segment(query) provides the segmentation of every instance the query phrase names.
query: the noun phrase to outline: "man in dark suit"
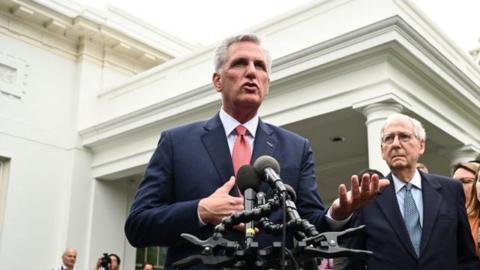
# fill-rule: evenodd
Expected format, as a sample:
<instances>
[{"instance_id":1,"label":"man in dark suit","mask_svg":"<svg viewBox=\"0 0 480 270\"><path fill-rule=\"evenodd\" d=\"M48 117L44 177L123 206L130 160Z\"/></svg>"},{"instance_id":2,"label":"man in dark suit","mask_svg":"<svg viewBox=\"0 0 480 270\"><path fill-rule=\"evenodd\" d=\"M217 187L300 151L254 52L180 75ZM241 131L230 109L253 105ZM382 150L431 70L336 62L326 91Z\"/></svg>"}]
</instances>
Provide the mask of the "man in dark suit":
<instances>
[{"instance_id":1,"label":"man in dark suit","mask_svg":"<svg viewBox=\"0 0 480 270\"><path fill-rule=\"evenodd\" d=\"M321 231L341 228L347 221L353 211L363 205L375 195L379 185L378 177L364 179L360 188L356 176L352 178L352 190L348 192L344 184L339 187L339 197L328 211L324 207L317 191L311 147L308 140L288 131L263 122L257 115L257 111L268 92L270 81L270 60L267 52L261 47L259 39L253 35L241 35L226 40L217 48L215 56L215 72L213 76L213 85L222 97L222 107L219 113L209 120L194 123L164 131L161 136L158 146L151 159L137 193L125 226L126 235L131 244L138 247L153 246L168 246L166 268L170 269L172 263L190 255L199 253L200 249L182 240L180 233L189 233L201 239L205 239L211 236L215 225L221 222L222 218L244 209L243 202L234 186L236 173L232 160L238 139L245 140L244 147L249 148L248 159L252 162L261 155L270 155L280 163L282 179L296 190L298 211L302 217L307 219ZM260 231L255 237L261 246L270 245L275 238ZM232 240L241 240L244 234L240 229L225 236ZM279 223L281 219L281 211L277 211L269 217L274 222ZM246 128L246 135L236 129L240 125Z\"/></svg>"},{"instance_id":2,"label":"man in dark suit","mask_svg":"<svg viewBox=\"0 0 480 270\"><path fill-rule=\"evenodd\" d=\"M354 241L352 247L363 248L373 251L374 255L365 261L350 259L345 269L392 270L427 269L431 270L448 269L478 269L478 260L475 256L473 243L464 205L464 197L462 187L459 182L449 178L425 173L416 169L416 163L425 150L425 131L420 122L408 116L401 114L396 114L388 117L381 131L382 140L381 145L382 156L392 171L387 177L391 183L388 187L381 189L378 196L364 207L355 213L351 221L357 224L366 224L366 230L365 236Z\"/></svg>"}]
</instances>

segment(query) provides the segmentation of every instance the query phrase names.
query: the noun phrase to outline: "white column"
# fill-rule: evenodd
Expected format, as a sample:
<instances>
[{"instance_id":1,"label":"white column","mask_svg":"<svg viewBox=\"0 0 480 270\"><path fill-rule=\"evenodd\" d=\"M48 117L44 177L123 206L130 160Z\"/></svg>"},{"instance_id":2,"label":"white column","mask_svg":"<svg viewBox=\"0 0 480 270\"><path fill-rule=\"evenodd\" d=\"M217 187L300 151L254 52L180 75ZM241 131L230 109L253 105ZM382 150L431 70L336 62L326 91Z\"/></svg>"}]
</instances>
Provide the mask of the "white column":
<instances>
[{"instance_id":1,"label":"white column","mask_svg":"<svg viewBox=\"0 0 480 270\"><path fill-rule=\"evenodd\" d=\"M362 113L366 116L367 120L366 120L368 143L368 167L372 169L376 169L385 174L389 174L390 170L385 162L382 157L381 152L381 137L380 132L383 125L387 117L392 114L396 113L400 113L402 110L402 105L395 103L388 103L377 103L369 105L362 109Z\"/></svg>"}]
</instances>

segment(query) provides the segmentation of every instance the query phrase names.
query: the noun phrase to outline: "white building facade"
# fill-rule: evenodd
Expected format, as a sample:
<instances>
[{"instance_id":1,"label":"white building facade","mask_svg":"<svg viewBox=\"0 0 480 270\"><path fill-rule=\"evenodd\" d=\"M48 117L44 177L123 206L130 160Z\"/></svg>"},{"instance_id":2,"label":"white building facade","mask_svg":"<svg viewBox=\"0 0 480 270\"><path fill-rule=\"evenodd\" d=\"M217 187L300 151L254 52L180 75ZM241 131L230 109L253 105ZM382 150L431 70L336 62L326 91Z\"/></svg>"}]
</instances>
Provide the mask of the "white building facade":
<instances>
[{"instance_id":1,"label":"white building facade","mask_svg":"<svg viewBox=\"0 0 480 270\"><path fill-rule=\"evenodd\" d=\"M68 2L61 4L53 0L2 0L0 4L0 269L48 269L56 266L65 247L75 247L79 250L78 269L91 269L102 252L115 252L122 258L122 269L134 269L135 251L124 238L123 227L135 190L162 131L180 124L211 117L220 108L220 97L211 85L213 46L197 48L141 22L114 8L102 13ZM349 181L349 176L367 167L389 172L380 154L380 127L389 113L402 112L421 120L427 131L427 151L421 160L433 173L448 175L453 164L477 158L480 152L480 70L471 58L457 47L409 0L318 0L248 30L261 36L273 59L270 94L259 112L263 120L297 132L310 140L315 154L317 179L322 197L328 205L335 196L338 184ZM21 259L27 253L29 260Z\"/></svg>"}]
</instances>

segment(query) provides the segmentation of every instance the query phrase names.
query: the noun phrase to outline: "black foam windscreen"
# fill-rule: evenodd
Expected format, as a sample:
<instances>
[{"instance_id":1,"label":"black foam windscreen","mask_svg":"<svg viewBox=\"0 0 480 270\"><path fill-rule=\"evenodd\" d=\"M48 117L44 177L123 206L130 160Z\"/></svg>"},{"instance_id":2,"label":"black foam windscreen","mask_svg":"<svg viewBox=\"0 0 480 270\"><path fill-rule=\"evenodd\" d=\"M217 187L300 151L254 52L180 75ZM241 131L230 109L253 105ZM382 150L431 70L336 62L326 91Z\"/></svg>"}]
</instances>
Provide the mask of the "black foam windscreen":
<instances>
[{"instance_id":1,"label":"black foam windscreen","mask_svg":"<svg viewBox=\"0 0 480 270\"><path fill-rule=\"evenodd\" d=\"M246 189L250 188L254 190L254 191L258 191L261 184L261 180L257 172L253 166L249 165L244 165L239 168L237 175L236 182L236 183L242 194L243 194Z\"/></svg>"},{"instance_id":2,"label":"black foam windscreen","mask_svg":"<svg viewBox=\"0 0 480 270\"><path fill-rule=\"evenodd\" d=\"M267 155L263 155L256 159L254 163L254 167L259 174L263 175L266 168L270 168L274 170L277 174L280 174L280 166L278 162L272 157Z\"/></svg>"}]
</instances>

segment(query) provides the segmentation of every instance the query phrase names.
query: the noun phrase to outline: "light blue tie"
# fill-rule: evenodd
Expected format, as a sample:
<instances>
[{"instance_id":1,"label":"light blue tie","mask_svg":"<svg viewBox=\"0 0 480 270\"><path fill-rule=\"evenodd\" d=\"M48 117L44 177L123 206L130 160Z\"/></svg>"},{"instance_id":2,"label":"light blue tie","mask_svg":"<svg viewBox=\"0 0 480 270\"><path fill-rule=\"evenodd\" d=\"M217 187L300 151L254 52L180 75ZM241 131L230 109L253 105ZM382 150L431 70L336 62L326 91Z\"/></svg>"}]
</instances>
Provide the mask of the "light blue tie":
<instances>
[{"instance_id":1,"label":"light blue tie","mask_svg":"<svg viewBox=\"0 0 480 270\"><path fill-rule=\"evenodd\" d=\"M412 195L411 190L413 187L412 183L407 183L404 187L404 219L408 233L409 233L410 238L416 253L419 257L420 245L422 231L420 223L419 213Z\"/></svg>"}]
</instances>

